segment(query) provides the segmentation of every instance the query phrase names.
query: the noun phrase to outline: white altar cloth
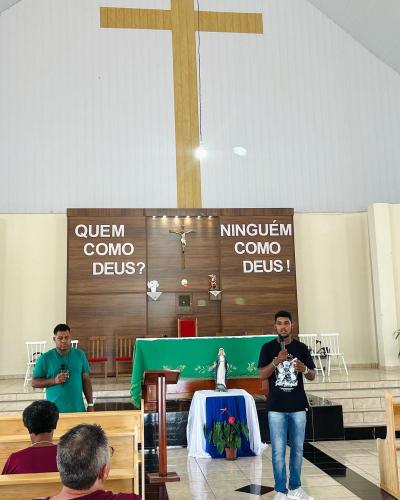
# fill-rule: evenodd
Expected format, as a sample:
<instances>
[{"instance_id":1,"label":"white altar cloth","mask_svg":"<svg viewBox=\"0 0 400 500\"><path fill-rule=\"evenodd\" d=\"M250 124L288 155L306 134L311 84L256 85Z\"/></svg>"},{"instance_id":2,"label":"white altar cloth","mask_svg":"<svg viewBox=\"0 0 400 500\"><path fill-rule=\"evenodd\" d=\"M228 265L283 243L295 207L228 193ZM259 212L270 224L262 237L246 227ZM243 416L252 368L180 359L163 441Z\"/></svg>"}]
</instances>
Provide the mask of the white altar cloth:
<instances>
[{"instance_id":1,"label":"white altar cloth","mask_svg":"<svg viewBox=\"0 0 400 500\"><path fill-rule=\"evenodd\" d=\"M198 458L210 458L210 454L205 451L206 445L206 439L204 433L204 426L206 423L206 397L244 396L245 402L247 422L249 430L249 441L251 450L257 455L261 454L268 445L261 442L258 418L254 398L246 391L242 389L230 389L226 392L218 392L211 390L204 390L196 391L193 397L190 408L187 427L187 442L188 456Z\"/></svg>"}]
</instances>

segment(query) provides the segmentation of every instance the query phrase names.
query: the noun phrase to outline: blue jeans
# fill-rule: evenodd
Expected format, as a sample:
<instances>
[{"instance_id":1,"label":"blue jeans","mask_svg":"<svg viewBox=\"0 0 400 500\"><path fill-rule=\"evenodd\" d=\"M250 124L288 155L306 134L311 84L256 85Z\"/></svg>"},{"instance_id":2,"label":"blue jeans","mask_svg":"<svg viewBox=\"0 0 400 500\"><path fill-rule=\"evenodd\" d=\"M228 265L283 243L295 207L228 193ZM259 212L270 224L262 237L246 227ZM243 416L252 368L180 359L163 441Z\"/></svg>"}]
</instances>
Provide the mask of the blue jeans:
<instances>
[{"instance_id":1,"label":"blue jeans","mask_svg":"<svg viewBox=\"0 0 400 500\"><path fill-rule=\"evenodd\" d=\"M306 411L292 412L277 412L269 411L268 416L270 433L270 437L272 448L272 460L275 485L275 491L285 493L287 493L286 485L287 481L285 456L287 439L289 439L290 449L290 457L289 470L290 474L289 481L289 489L293 490L301 487L301 471L306 421Z\"/></svg>"}]
</instances>

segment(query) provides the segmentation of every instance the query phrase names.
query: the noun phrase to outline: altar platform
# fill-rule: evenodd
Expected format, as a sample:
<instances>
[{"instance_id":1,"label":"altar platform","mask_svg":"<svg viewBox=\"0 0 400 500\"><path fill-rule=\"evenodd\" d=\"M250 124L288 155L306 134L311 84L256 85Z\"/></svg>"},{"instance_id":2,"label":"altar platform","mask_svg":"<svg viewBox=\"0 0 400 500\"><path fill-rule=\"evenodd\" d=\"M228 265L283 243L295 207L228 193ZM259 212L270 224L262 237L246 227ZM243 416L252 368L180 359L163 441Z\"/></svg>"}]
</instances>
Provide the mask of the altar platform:
<instances>
[{"instance_id":1,"label":"altar platform","mask_svg":"<svg viewBox=\"0 0 400 500\"><path fill-rule=\"evenodd\" d=\"M388 389L394 396L400 397L400 369L384 370L373 368L356 368L350 366L348 377L344 372L333 371L330 377L323 378L318 372L315 382L305 382L306 389L314 408L318 407L320 412L328 411L326 407L341 408L343 417L344 437L348 439L372 439L385 433L384 394ZM128 408L132 407L130 396L131 381L130 376L126 376L117 383L114 378L110 378L106 381L102 378L93 378L94 395L97 408L114 410L121 407ZM0 412L20 413L31 401L45 397L43 391L23 387L23 378L0 379ZM184 394L169 394L167 402L168 420L181 428L185 428L185 414L189 410L191 398ZM265 408L265 398L255 396L257 410L261 412L260 427L265 428L262 412ZM145 418L151 423L156 417L150 412ZM315 395L319 400L311 398Z\"/></svg>"}]
</instances>

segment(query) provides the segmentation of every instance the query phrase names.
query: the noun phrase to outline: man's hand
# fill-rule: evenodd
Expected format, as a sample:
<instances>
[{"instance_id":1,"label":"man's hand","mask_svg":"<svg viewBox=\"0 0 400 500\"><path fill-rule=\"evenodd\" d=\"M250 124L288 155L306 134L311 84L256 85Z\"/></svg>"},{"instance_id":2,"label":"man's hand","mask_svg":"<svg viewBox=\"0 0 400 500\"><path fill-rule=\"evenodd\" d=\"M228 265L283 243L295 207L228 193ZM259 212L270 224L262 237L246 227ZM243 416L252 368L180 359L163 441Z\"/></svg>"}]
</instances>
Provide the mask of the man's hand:
<instances>
[{"instance_id":1,"label":"man's hand","mask_svg":"<svg viewBox=\"0 0 400 500\"><path fill-rule=\"evenodd\" d=\"M297 359L294 363L294 367L298 372L303 373L308 370L305 364L298 360Z\"/></svg>"},{"instance_id":2,"label":"man's hand","mask_svg":"<svg viewBox=\"0 0 400 500\"><path fill-rule=\"evenodd\" d=\"M94 411L94 406L88 406L87 408L87 412L94 412L95 410Z\"/></svg>"},{"instance_id":3,"label":"man's hand","mask_svg":"<svg viewBox=\"0 0 400 500\"><path fill-rule=\"evenodd\" d=\"M278 355L275 359L275 364L277 365L285 361L286 361L288 354L287 350L281 350Z\"/></svg>"},{"instance_id":4,"label":"man's hand","mask_svg":"<svg viewBox=\"0 0 400 500\"><path fill-rule=\"evenodd\" d=\"M64 372L61 372L57 374L55 378L54 376L54 383L55 385L59 384L63 384L68 378L68 373Z\"/></svg>"}]
</instances>

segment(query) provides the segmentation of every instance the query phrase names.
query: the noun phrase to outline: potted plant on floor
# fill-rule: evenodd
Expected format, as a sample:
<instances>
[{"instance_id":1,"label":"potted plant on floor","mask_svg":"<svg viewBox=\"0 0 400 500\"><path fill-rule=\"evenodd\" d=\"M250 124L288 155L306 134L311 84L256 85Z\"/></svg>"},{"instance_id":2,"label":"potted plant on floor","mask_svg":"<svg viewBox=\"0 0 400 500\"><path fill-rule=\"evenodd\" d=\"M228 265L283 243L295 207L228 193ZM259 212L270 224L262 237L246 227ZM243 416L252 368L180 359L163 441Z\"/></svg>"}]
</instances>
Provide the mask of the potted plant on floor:
<instances>
[{"instance_id":1,"label":"potted plant on floor","mask_svg":"<svg viewBox=\"0 0 400 500\"><path fill-rule=\"evenodd\" d=\"M237 449L241 448L242 442L242 437L248 439L249 435L249 430L247 424L235 419L235 416L229 416L227 420L214 422L212 428L209 432L207 438L210 443L214 445L221 455L225 449L225 458L228 460L237 460Z\"/></svg>"}]
</instances>

